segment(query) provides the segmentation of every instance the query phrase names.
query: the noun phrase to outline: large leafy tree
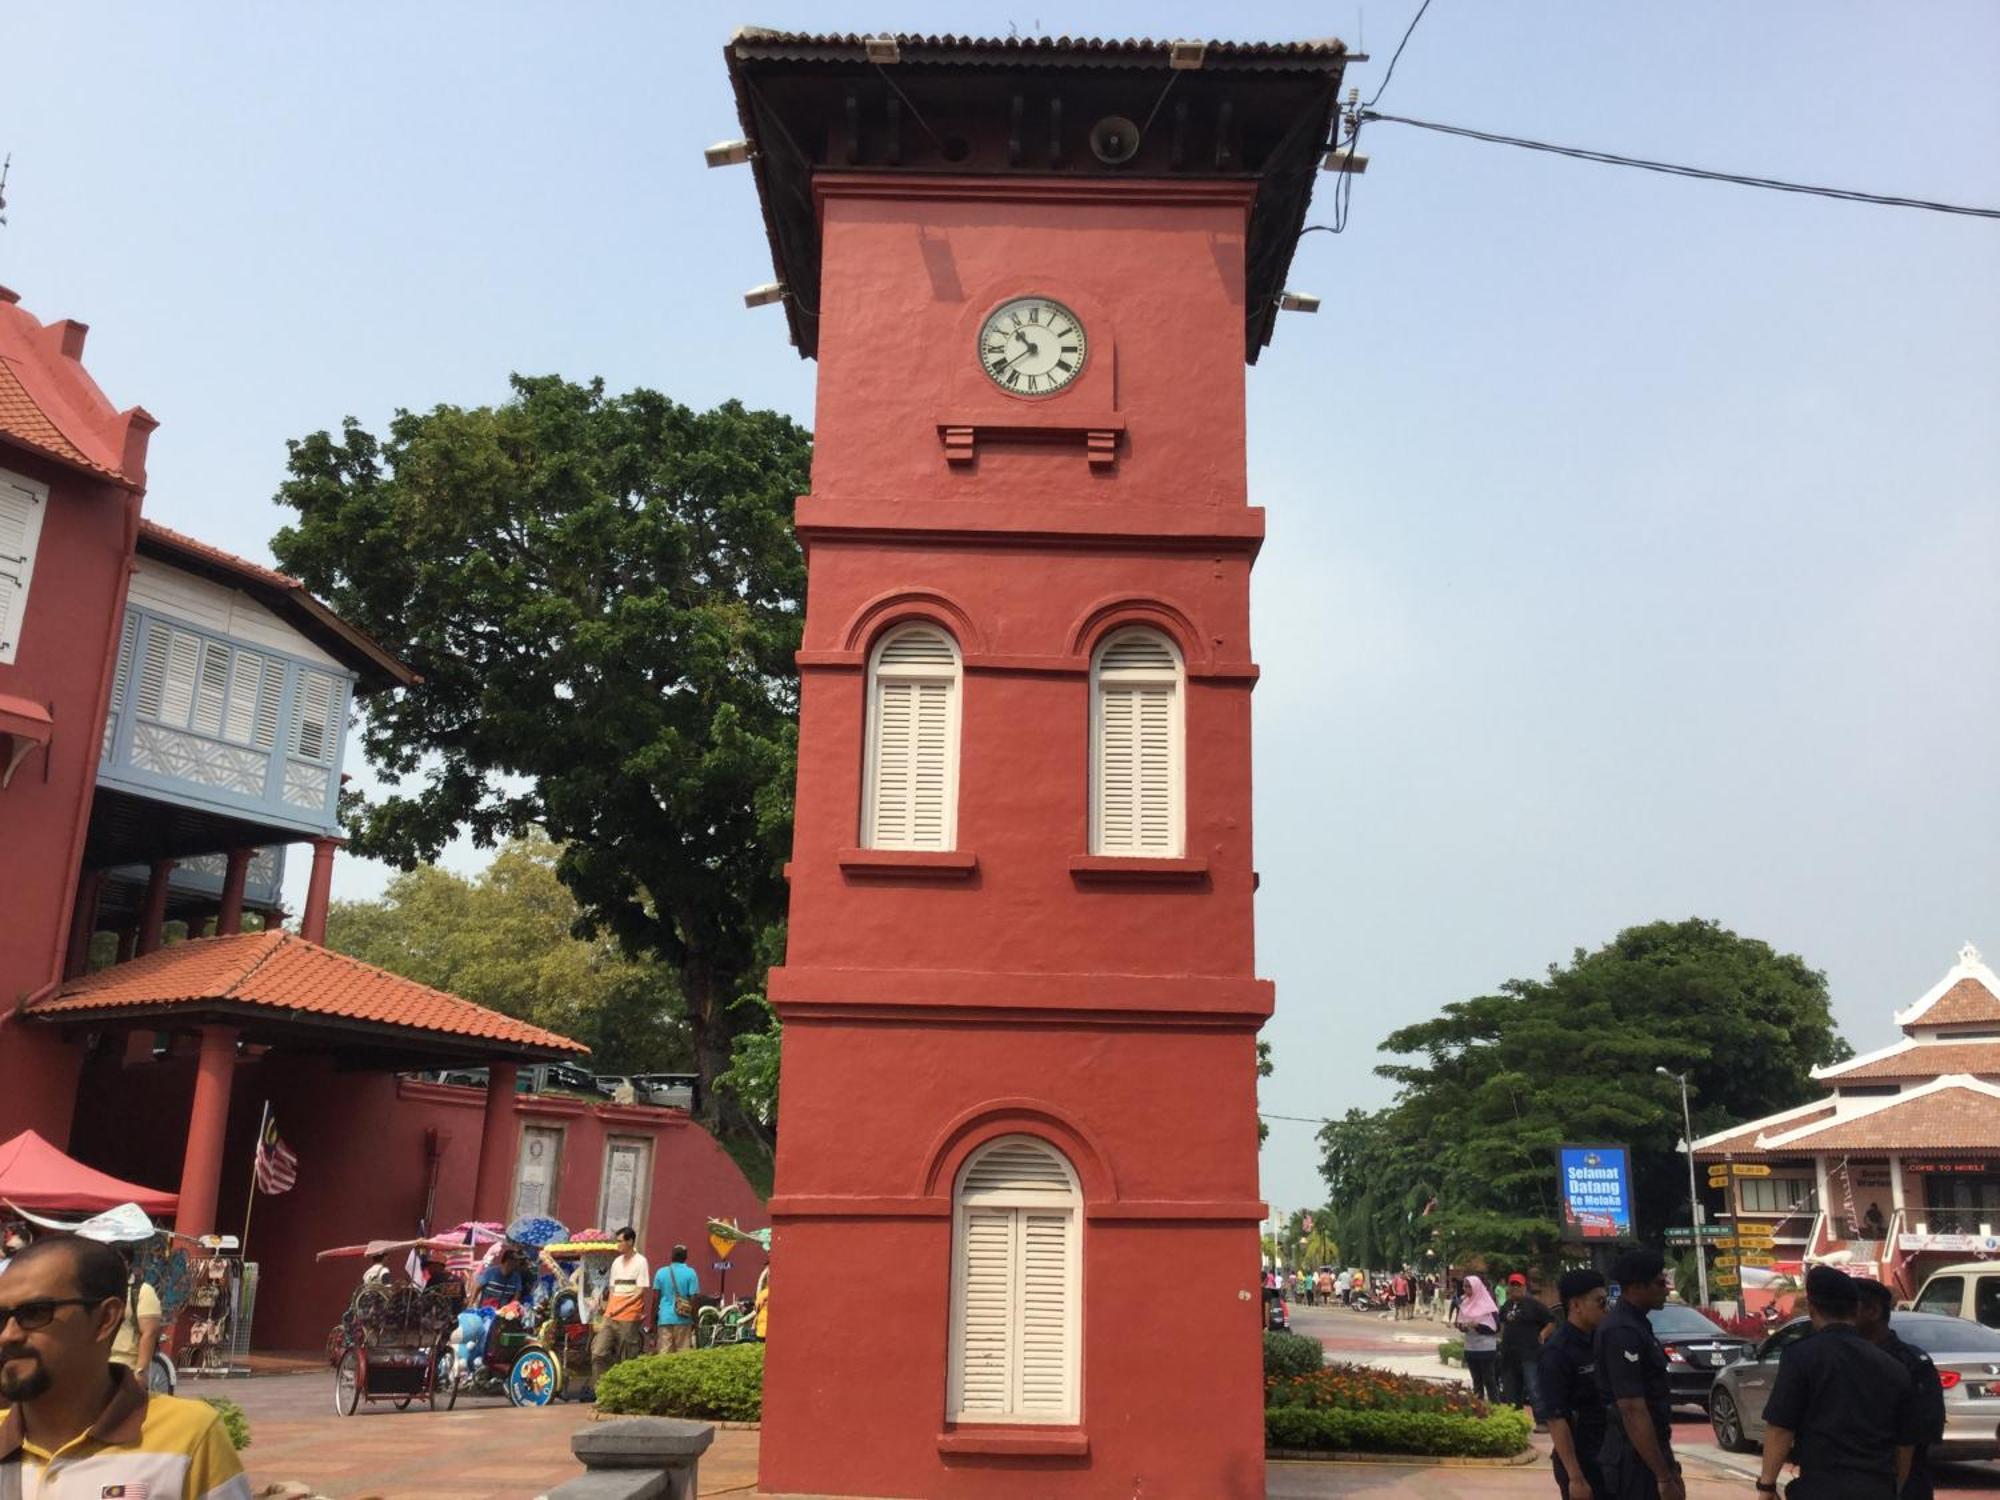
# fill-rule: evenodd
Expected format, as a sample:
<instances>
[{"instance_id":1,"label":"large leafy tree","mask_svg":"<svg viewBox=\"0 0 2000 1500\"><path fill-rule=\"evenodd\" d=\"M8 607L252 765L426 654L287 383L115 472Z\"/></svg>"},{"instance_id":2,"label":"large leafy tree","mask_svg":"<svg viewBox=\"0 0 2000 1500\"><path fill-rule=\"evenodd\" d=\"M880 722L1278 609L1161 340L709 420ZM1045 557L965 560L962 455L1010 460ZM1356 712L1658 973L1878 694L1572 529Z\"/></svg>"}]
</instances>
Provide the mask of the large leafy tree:
<instances>
[{"instance_id":1,"label":"large leafy tree","mask_svg":"<svg viewBox=\"0 0 2000 1500\"><path fill-rule=\"evenodd\" d=\"M730 1065L732 1033L760 1025L754 1010L734 1003L759 988L785 898L780 865L789 847L803 561L789 523L791 501L808 483L809 435L785 417L731 403L698 413L646 389L608 397L601 384L515 376L512 398L499 406L398 412L382 440L353 422L294 441L279 501L298 515L272 542L281 563L421 673L420 686L369 700L362 743L394 791L347 809L354 848L411 869L463 833L486 845L539 826L562 847L555 870L580 905L580 932L609 931L629 954L656 959L674 972L697 1068L710 1083ZM706 1089L724 1124L761 1134L755 1114Z\"/></svg>"},{"instance_id":2,"label":"large leafy tree","mask_svg":"<svg viewBox=\"0 0 2000 1500\"><path fill-rule=\"evenodd\" d=\"M1632 1148L1639 1231L1649 1237L1688 1218L1680 1084L1657 1069L1688 1074L1696 1135L1817 1097L1810 1070L1850 1054L1832 1025L1825 976L1803 961L1708 921L1692 920L1632 927L1595 952L1579 951L1543 978L1508 981L1497 993L1447 1005L1439 1018L1392 1032L1381 1049L1416 1059L1377 1068L1401 1087L1393 1105L1371 1114L1354 1112L1322 1130L1323 1166L1346 1244L1357 1249L1361 1232L1383 1260L1419 1259L1425 1249L1545 1262L1554 1255L1560 1228L1554 1149L1564 1142L1623 1142Z\"/></svg>"},{"instance_id":3,"label":"large leafy tree","mask_svg":"<svg viewBox=\"0 0 2000 1500\"><path fill-rule=\"evenodd\" d=\"M580 907L554 872L559 851L539 832L510 840L476 877L464 877L430 864L398 874L377 900L333 903L328 914L328 945L337 951L579 1040L592 1048L592 1066L599 1071L626 1073L684 1069L692 1058L672 973L653 960L626 956L610 939L576 937Z\"/></svg>"}]
</instances>

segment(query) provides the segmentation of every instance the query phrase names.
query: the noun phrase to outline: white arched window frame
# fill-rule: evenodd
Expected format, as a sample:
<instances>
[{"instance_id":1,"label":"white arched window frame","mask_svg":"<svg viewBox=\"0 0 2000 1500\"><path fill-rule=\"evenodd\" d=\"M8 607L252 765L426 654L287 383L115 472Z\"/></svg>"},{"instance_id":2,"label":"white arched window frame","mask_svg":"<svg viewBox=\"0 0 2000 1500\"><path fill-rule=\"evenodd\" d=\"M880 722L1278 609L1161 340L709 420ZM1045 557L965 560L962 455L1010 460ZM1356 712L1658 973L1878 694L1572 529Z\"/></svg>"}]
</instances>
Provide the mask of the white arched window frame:
<instances>
[{"instance_id":1,"label":"white arched window frame","mask_svg":"<svg viewBox=\"0 0 2000 1500\"><path fill-rule=\"evenodd\" d=\"M927 623L906 625L885 633L870 656L861 844L874 849L945 850L955 849L959 747L961 662L957 645L942 628Z\"/></svg>"},{"instance_id":2,"label":"white arched window frame","mask_svg":"<svg viewBox=\"0 0 2000 1500\"><path fill-rule=\"evenodd\" d=\"M1169 637L1150 627L1128 627L1109 634L1093 654L1091 680L1091 854L1111 857L1180 858L1185 844L1185 674L1181 654Z\"/></svg>"},{"instance_id":3,"label":"white arched window frame","mask_svg":"<svg viewBox=\"0 0 2000 1500\"><path fill-rule=\"evenodd\" d=\"M1032 1135L1008 1135L979 1147L961 1169L954 1194L952 1308L947 1415L954 1422L1074 1424L1080 1420L1082 1196L1074 1169L1058 1150Z\"/></svg>"}]
</instances>

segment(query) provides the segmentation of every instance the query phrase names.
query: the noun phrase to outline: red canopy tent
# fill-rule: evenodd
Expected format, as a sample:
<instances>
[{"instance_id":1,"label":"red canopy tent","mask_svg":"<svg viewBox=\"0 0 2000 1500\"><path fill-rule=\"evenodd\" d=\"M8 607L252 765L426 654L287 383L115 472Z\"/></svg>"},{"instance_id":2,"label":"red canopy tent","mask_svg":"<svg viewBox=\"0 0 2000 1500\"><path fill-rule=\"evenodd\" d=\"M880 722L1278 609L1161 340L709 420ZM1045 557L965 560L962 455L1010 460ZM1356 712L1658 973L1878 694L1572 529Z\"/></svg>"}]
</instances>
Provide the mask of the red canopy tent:
<instances>
[{"instance_id":1,"label":"red canopy tent","mask_svg":"<svg viewBox=\"0 0 2000 1500\"><path fill-rule=\"evenodd\" d=\"M177 1208L177 1195L131 1184L85 1166L51 1145L34 1130L27 1130L0 1145L0 1199L29 1210L95 1213L130 1201L154 1216L171 1216Z\"/></svg>"}]
</instances>

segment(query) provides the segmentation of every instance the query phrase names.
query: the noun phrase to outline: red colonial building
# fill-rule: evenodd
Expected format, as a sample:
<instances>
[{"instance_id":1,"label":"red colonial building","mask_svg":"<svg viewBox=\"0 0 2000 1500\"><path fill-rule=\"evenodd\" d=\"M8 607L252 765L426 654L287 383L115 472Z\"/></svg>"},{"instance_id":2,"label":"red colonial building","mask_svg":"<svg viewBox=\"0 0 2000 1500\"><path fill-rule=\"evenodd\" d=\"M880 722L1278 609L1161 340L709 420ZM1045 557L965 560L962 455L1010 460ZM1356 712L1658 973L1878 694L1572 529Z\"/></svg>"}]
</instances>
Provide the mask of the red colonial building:
<instances>
[{"instance_id":1,"label":"red colonial building","mask_svg":"<svg viewBox=\"0 0 2000 1500\"><path fill-rule=\"evenodd\" d=\"M522 1065L576 1057L579 1044L322 948L338 831L337 812L349 710L356 697L415 686L411 670L286 576L144 519L145 455L155 421L142 410L115 411L83 368L84 325L39 322L0 290L0 914L0 1142L29 1129L112 1176L176 1194L175 1227L191 1235L238 1229L244 1221L257 1126L267 1104L301 1163L297 1188L260 1202L251 1250L265 1288L254 1336L263 1348L317 1346L344 1298L353 1268L312 1262L317 1248L477 1218L544 1212L577 1226L635 1222L655 1256L676 1240L698 1246L711 1215L757 1223L763 1208L726 1153L682 1111L516 1091ZM314 861L298 932L283 931L280 891L287 849L301 844ZM412 1075L486 1066L491 1088L441 1087ZM739 1264L754 1279L762 1254L745 1243ZM166 941L177 922L191 940Z\"/></svg>"},{"instance_id":2,"label":"red colonial building","mask_svg":"<svg viewBox=\"0 0 2000 1500\"><path fill-rule=\"evenodd\" d=\"M2000 1255L2000 979L1969 943L1941 979L1894 1019L1904 1035L1894 1044L1815 1071L1828 1090L1825 1098L1697 1140L1695 1158L1710 1164L1750 1164L1759 1175L1731 1177L1726 1206L1730 1222L1768 1225L1775 1247L1772 1270L1796 1280L1803 1266L1826 1261L1891 1284L1902 1297L1913 1296L1930 1269L1952 1261ZM1760 1301L1753 1282L1746 1278L1746 1301Z\"/></svg>"},{"instance_id":3,"label":"red colonial building","mask_svg":"<svg viewBox=\"0 0 2000 1500\"><path fill-rule=\"evenodd\" d=\"M820 361L812 487L795 511L809 566L788 957L769 990L785 1025L782 1130L772 1214L783 1265L768 1367L760 1485L772 1495L1262 1497L1255 1038L1274 1001L1254 965L1249 580L1265 526L1246 489L1244 368L1270 339L1286 272L1332 122L1345 54L1338 42L1273 45L806 35L739 31L726 52L779 282L773 289L800 354Z\"/></svg>"}]
</instances>

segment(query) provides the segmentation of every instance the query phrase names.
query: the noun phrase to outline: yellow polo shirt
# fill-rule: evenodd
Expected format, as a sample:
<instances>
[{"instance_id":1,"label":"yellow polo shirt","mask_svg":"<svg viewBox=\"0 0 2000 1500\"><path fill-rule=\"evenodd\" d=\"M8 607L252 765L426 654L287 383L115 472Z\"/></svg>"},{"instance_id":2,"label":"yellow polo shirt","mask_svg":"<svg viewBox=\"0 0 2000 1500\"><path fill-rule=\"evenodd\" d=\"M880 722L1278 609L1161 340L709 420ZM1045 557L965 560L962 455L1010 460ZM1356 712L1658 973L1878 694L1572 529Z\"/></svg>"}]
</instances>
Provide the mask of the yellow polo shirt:
<instances>
[{"instance_id":1,"label":"yellow polo shirt","mask_svg":"<svg viewBox=\"0 0 2000 1500\"><path fill-rule=\"evenodd\" d=\"M86 1431L51 1453L27 1442L19 1410L0 1411L0 1498L24 1500L253 1500L249 1485L218 1413L204 1402L149 1394L128 1371L113 1366L119 1377L104 1411Z\"/></svg>"}]
</instances>

